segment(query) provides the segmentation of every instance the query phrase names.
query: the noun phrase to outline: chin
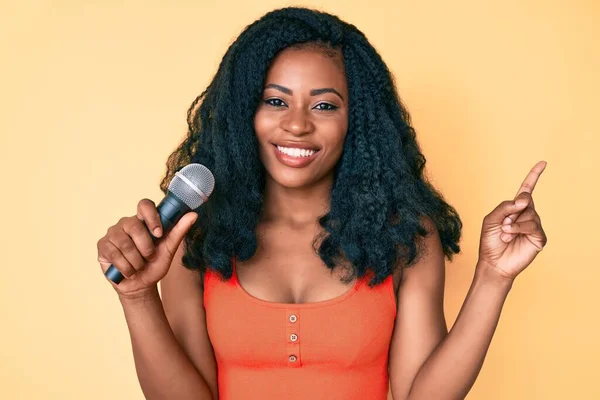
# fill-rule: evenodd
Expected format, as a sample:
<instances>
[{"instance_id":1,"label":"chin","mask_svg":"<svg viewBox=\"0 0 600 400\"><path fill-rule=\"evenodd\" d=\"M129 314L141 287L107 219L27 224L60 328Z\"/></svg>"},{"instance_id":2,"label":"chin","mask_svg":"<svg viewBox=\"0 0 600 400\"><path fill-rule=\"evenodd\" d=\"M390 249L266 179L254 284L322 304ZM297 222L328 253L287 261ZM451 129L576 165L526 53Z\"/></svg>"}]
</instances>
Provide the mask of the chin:
<instances>
[{"instance_id":1,"label":"chin","mask_svg":"<svg viewBox=\"0 0 600 400\"><path fill-rule=\"evenodd\" d=\"M309 186L315 183L315 177L310 176L303 171L280 171L267 171L272 181L283 187L293 189L301 188Z\"/></svg>"}]
</instances>

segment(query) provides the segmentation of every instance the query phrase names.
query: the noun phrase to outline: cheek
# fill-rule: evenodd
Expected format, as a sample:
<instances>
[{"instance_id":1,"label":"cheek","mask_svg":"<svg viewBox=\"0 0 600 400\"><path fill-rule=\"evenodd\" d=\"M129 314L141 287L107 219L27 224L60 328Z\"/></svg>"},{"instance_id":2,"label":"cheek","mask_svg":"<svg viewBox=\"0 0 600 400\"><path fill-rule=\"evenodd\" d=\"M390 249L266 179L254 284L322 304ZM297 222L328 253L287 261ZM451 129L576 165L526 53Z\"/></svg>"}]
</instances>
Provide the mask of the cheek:
<instances>
[{"instance_id":1,"label":"cheek","mask_svg":"<svg viewBox=\"0 0 600 400\"><path fill-rule=\"evenodd\" d=\"M277 122L274 118L270 117L268 113L259 111L255 114L254 121L254 126L255 132L260 142L262 142L268 139L270 134L273 132L274 127L276 127Z\"/></svg>"},{"instance_id":2,"label":"cheek","mask_svg":"<svg viewBox=\"0 0 600 400\"><path fill-rule=\"evenodd\" d=\"M259 111L255 114L254 121L254 129L258 144L259 156L263 164L266 165L269 161L268 153L270 144L268 143L272 138L272 133L274 129L275 122L274 124L273 118L269 118L266 113L262 113Z\"/></svg>"},{"instance_id":3,"label":"cheek","mask_svg":"<svg viewBox=\"0 0 600 400\"><path fill-rule=\"evenodd\" d=\"M342 122L329 127L329 132L335 133L328 139L328 145L331 149L335 151L336 155L340 155L343 150L344 145L347 133L347 123Z\"/></svg>"}]
</instances>

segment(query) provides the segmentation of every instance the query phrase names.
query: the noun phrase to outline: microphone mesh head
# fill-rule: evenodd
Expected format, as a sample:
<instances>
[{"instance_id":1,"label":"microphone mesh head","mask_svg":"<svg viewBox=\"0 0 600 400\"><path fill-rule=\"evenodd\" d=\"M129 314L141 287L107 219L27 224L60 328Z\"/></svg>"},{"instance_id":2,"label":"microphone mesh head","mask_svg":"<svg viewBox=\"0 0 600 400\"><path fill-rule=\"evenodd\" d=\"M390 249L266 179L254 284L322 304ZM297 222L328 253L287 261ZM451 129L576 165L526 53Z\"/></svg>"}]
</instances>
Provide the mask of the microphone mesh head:
<instances>
[{"instance_id":1,"label":"microphone mesh head","mask_svg":"<svg viewBox=\"0 0 600 400\"><path fill-rule=\"evenodd\" d=\"M187 165L177 172L169 185L168 190L174 194L190 208L195 209L205 202L213 191L215 182L214 177L210 170L202 164L193 163Z\"/></svg>"}]
</instances>

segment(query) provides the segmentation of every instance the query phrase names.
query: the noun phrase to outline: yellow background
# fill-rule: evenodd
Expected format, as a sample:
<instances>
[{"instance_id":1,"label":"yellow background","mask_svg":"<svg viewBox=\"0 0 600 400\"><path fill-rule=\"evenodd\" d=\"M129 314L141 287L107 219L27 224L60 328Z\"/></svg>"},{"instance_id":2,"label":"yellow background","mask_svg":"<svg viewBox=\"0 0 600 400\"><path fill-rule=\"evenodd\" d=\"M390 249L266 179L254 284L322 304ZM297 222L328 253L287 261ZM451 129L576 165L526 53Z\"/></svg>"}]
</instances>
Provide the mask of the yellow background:
<instances>
[{"instance_id":1,"label":"yellow background","mask_svg":"<svg viewBox=\"0 0 600 400\"><path fill-rule=\"evenodd\" d=\"M0 144L3 179L2 202L0 305L0 399L143 399L135 372L126 325L116 294L102 276L97 257L96 243L120 217L134 215L140 198L162 199L158 186L167 157L184 136L186 108L210 81L224 52L243 28L269 10L289 4L281 1L36 1L1 1L0 5ZM467 292L475 266L482 218L504 199L512 199L529 169L540 159L549 163L533 195L549 240L546 248L517 280L506 303L486 361L468 399L599 399L600 321L598 242L598 180L600 64L600 7L596 1L475 1L365 1L331 0L324 7L362 30L382 55L397 78L399 92L409 108L427 161L427 173L464 220L463 252L448 264L445 307L449 327L453 324ZM301 5L325 4L309 0Z\"/></svg>"}]
</instances>

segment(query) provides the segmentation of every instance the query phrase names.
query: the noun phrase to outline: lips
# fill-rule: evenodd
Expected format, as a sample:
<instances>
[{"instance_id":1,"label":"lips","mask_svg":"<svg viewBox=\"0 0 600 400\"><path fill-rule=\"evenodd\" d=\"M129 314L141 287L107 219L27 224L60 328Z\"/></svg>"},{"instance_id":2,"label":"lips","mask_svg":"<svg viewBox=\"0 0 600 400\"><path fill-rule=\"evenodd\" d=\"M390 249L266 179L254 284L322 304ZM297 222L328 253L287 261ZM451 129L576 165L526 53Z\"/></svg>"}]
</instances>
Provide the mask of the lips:
<instances>
[{"instance_id":1,"label":"lips","mask_svg":"<svg viewBox=\"0 0 600 400\"><path fill-rule=\"evenodd\" d=\"M289 147L308 150L313 150L315 151L312 155L308 156L299 156L297 157L286 154L282 152L277 148L278 144L273 144L275 155L279 162L287 166L294 168L301 168L306 166L310 164L317 156L320 152L318 148L313 147L309 146L292 146L281 143L279 146L284 147Z\"/></svg>"}]
</instances>

